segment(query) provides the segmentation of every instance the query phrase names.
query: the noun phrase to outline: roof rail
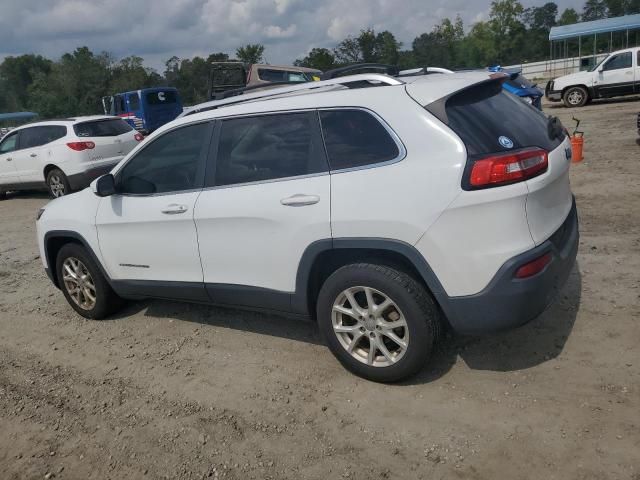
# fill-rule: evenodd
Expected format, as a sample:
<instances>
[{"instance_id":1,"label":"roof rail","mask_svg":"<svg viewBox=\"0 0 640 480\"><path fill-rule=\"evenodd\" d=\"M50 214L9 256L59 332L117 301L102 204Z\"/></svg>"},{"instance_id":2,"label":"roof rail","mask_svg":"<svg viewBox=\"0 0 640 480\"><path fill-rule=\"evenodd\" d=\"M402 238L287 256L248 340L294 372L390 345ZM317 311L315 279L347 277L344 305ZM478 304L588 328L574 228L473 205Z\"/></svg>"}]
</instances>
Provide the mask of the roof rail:
<instances>
[{"instance_id":1,"label":"roof rail","mask_svg":"<svg viewBox=\"0 0 640 480\"><path fill-rule=\"evenodd\" d=\"M397 76L400 77L413 76L426 75L435 73L442 74L447 74L454 73L453 71L445 68L437 67L421 67L417 68L399 71Z\"/></svg>"},{"instance_id":2,"label":"roof rail","mask_svg":"<svg viewBox=\"0 0 640 480\"><path fill-rule=\"evenodd\" d=\"M326 80L341 77L348 73L354 74L361 73L374 73L385 74L393 76L397 76L399 71L398 67L394 65L375 63L358 63L326 71L320 75L321 80Z\"/></svg>"},{"instance_id":3,"label":"roof rail","mask_svg":"<svg viewBox=\"0 0 640 480\"><path fill-rule=\"evenodd\" d=\"M404 85L404 81L383 74L367 73L336 78L328 80L305 82L295 85L278 88L274 88L254 93L235 96L229 98L202 103L191 108L184 116L228 106L232 105L291 93L309 91L334 86L344 86L348 88L361 88L367 86L375 86L382 84L389 86Z\"/></svg>"}]
</instances>

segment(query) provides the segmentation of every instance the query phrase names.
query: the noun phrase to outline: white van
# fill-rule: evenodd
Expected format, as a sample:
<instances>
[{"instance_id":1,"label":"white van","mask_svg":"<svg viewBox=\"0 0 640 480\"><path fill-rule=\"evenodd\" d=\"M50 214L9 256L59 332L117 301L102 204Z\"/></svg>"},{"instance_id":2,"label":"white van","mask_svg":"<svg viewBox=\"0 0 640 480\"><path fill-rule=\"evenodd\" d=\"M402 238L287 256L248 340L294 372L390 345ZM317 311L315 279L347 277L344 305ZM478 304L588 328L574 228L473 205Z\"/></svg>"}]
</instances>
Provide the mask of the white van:
<instances>
[{"instance_id":1,"label":"white van","mask_svg":"<svg viewBox=\"0 0 640 480\"><path fill-rule=\"evenodd\" d=\"M640 94L640 47L635 47L614 52L588 71L582 71L557 78L548 82L545 91L546 98L551 101L562 101L566 107L581 107L594 98L604 98L627 95Z\"/></svg>"}]
</instances>

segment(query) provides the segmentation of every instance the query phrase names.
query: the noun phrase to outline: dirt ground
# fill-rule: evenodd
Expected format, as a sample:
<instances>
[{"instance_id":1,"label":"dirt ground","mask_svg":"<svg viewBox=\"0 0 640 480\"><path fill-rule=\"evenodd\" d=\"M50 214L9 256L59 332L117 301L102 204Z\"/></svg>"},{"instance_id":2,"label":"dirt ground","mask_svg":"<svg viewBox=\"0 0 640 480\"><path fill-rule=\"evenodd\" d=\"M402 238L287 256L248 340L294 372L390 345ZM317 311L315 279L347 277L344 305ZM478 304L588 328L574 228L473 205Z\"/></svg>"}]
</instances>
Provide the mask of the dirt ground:
<instances>
[{"instance_id":1,"label":"dirt ground","mask_svg":"<svg viewBox=\"0 0 640 480\"><path fill-rule=\"evenodd\" d=\"M115 319L88 322L75 314L44 274L38 255L34 225L36 210L48 201L44 193L16 193L0 203L0 474L1 479L130 479L145 478L314 479L337 478L362 479L640 479L640 144L634 121L640 105L637 98L595 103L573 111L554 105L544 107L570 127L572 114L578 116L586 133L585 162L572 166L572 182L580 213L581 239L577 265L558 301L539 319L513 332L487 337L448 337L431 363L419 376L399 385L379 385L358 378L344 370L321 343L314 324L261 314L158 301L133 303Z\"/></svg>"}]
</instances>

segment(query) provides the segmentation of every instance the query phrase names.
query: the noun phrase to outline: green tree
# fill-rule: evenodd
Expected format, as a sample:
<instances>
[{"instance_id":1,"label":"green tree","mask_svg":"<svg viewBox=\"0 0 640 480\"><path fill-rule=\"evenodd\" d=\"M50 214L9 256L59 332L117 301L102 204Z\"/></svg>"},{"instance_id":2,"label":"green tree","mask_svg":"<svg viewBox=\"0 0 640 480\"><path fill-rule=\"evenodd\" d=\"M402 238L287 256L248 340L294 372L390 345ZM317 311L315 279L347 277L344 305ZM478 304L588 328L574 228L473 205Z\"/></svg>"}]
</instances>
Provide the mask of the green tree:
<instances>
[{"instance_id":1,"label":"green tree","mask_svg":"<svg viewBox=\"0 0 640 480\"><path fill-rule=\"evenodd\" d=\"M54 63L49 74L40 73L29 87L30 106L44 117L95 114L101 112L101 97L109 93L110 66L111 60L108 54L95 55L86 47L79 47L72 53L65 53L59 62Z\"/></svg>"},{"instance_id":2,"label":"green tree","mask_svg":"<svg viewBox=\"0 0 640 480\"><path fill-rule=\"evenodd\" d=\"M562 13L558 19L557 25L568 25L578 23L580 20L580 16L576 10L572 8L566 8Z\"/></svg>"},{"instance_id":3,"label":"green tree","mask_svg":"<svg viewBox=\"0 0 640 480\"><path fill-rule=\"evenodd\" d=\"M464 30L461 18L458 16L453 24L449 18L443 19L440 24L435 26L431 32L422 34L414 39L412 46L413 59L417 66L436 66L448 68L453 68L460 65L461 61L459 52L461 47L461 43L464 37Z\"/></svg>"},{"instance_id":4,"label":"green tree","mask_svg":"<svg viewBox=\"0 0 640 480\"><path fill-rule=\"evenodd\" d=\"M19 111L28 108L29 104L29 87L38 76L42 74L48 74L52 66L52 62L39 55L28 54L15 57L6 57L0 66L0 109L7 111Z\"/></svg>"},{"instance_id":5,"label":"green tree","mask_svg":"<svg viewBox=\"0 0 640 480\"><path fill-rule=\"evenodd\" d=\"M491 4L489 26L493 33L495 44L495 49L497 56L496 61L502 64L506 64L518 62L522 60L522 54L528 39L525 25L521 21L524 11L522 4L516 0L494 0Z\"/></svg>"},{"instance_id":6,"label":"green tree","mask_svg":"<svg viewBox=\"0 0 640 480\"><path fill-rule=\"evenodd\" d=\"M461 63L467 67L483 67L489 65L496 64L498 55L496 49L495 34L488 22L479 22L474 24L468 34L461 43L460 51Z\"/></svg>"},{"instance_id":7,"label":"green tree","mask_svg":"<svg viewBox=\"0 0 640 480\"><path fill-rule=\"evenodd\" d=\"M236 50L236 55L239 60L243 62L248 64L252 64L261 63L263 60L263 56L265 48L263 44L247 44L247 45L240 47Z\"/></svg>"},{"instance_id":8,"label":"green tree","mask_svg":"<svg viewBox=\"0 0 640 480\"><path fill-rule=\"evenodd\" d=\"M357 38L349 36L338 44L334 50L334 56L338 64L346 65L347 64L362 62L363 58L360 45Z\"/></svg>"},{"instance_id":9,"label":"green tree","mask_svg":"<svg viewBox=\"0 0 640 480\"><path fill-rule=\"evenodd\" d=\"M583 8L582 21L590 21L595 20L602 19L607 17L607 6L604 0L587 0Z\"/></svg>"},{"instance_id":10,"label":"green tree","mask_svg":"<svg viewBox=\"0 0 640 480\"><path fill-rule=\"evenodd\" d=\"M325 48L313 48L303 59L299 59L294 62L294 65L299 66L318 69L324 71L330 70L336 66L336 59L331 51Z\"/></svg>"},{"instance_id":11,"label":"green tree","mask_svg":"<svg viewBox=\"0 0 640 480\"><path fill-rule=\"evenodd\" d=\"M390 31L384 31L377 34L373 29L362 30L357 37L350 36L340 42L334 50L334 56L338 64L349 64L361 62L376 63L396 64L398 61L401 44Z\"/></svg>"},{"instance_id":12,"label":"green tree","mask_svg":"<svg viewBox=\"0 0 640 480\"><path fill-rule=\"evenodd\" d=\"M112 93L124 92L149 87L159 86L162 82L162 78L151 69L144 67L143 58L136 56L131 56L122 59L111 68L111 76L110 89Z\"/></svg>"},{"instance_id":13,"label":"green tree","mask_svg":"<svg viewBox=\"0 0 640 480\"><path fill-rule=\"evenodd\" d=\"M523 16L524 23L532 30L545 30L547 31L556 24L556 18L558 14L558 7L556 3L552 2L548 2L540 7L533 7L525 9Z\"/></svg>"}]
</instances>

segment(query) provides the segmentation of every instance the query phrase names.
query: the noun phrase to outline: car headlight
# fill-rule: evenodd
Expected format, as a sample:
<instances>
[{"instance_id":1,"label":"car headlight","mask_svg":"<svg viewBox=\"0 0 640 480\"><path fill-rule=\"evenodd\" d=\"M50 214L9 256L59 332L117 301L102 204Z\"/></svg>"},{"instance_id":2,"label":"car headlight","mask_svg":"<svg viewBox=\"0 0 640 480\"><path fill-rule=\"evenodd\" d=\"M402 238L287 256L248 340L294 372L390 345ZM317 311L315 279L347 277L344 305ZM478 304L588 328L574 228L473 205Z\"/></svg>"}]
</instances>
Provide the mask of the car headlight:
<instances>
[{"instance_id":1,"label":"car headlight","mask_svg":"<svg viewBox=\"0 0 640 480\"><path fill-rule=\"evenodd\" d=\"M45 210L45 208L40 208L37 213L36 217L36 221L38 221L41 217L43 214Z\"/></svg>"},{"instance_id":2,"label":"car headlight","mask_svg":"<svg viewBox=\"0 0 640 480\"><path fill-rule=\"evenodd\" d=\"M523 97L523 100L527 103L531 105L533 104L533 100L532 97L526 96L527 97Z\"/></svg>"}]
</instances>

